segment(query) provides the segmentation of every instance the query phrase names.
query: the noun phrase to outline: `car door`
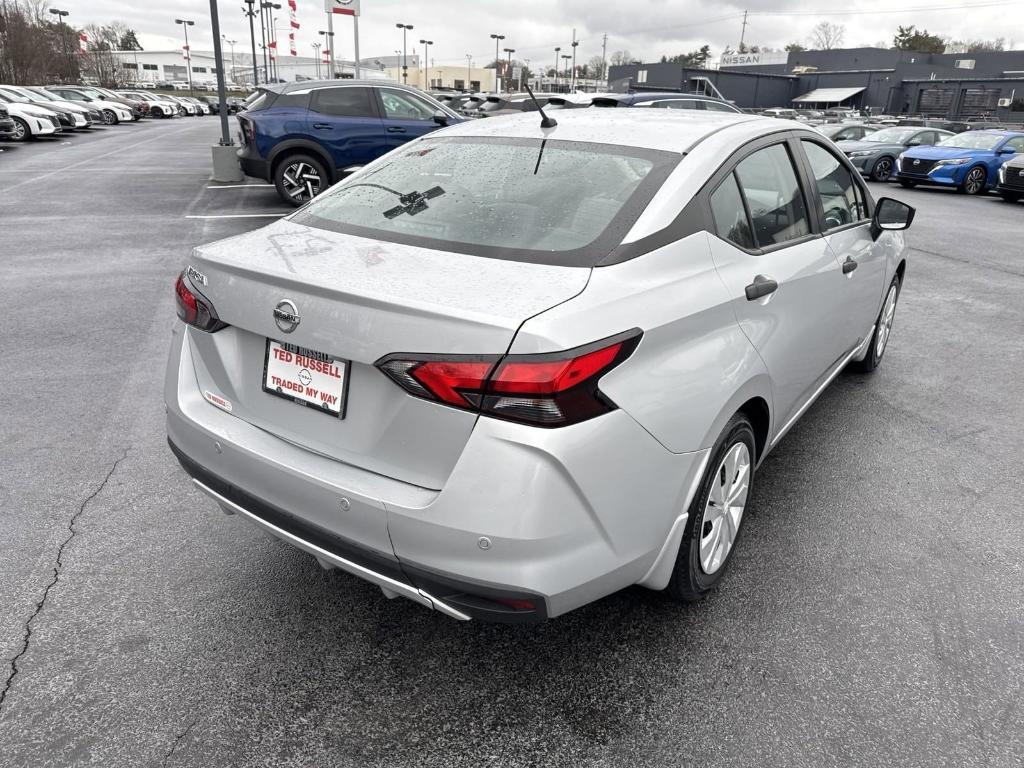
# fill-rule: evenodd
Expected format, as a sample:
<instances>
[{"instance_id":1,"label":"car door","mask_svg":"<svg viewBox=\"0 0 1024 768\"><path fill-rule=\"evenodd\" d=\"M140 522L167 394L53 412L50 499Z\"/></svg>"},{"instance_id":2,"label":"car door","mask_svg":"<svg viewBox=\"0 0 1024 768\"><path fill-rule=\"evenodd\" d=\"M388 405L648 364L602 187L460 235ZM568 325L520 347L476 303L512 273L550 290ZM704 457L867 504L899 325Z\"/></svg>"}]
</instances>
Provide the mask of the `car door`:
<instances>
[{"instance_id":1,"label":"car door","mask_svg":"<svg viewBox=\"0 0 1024 768\"><path fill-rule=\"evenodd\" d=\"M849 349L859 344L869 333L876 318L885 287L886 265L886 251L872 236L867 192L860 180L860 174L851 169L844 158L813 138L803 138L799 141L808 178L812 207L820 223L820 230L839 263L844 278L841 288L835 295L834 311L844 318L841 330L845 344Z\"/></svg>"},{"instance_id":2,"label":"car door","mask_svg":"<svg viewBox=\"0 0 1024 768\"><path fill-rule=\"evenodd\" d=\"M379 106L389 147L393 148L420 137L440 127L433 117L438 108L408 92L394 88L381 87L374 89L378 95Z\"/></svg>"},{"instance_id":3,"label":"car door","mask_svg":"<svg viewBox=\"0 0 1024 768\"><path fill-rule=\"evenodd\" d=\"M388 148L372 89L365 86L333 86L316 89L312 92L306 117L307 134L328 151L338 171L365 165L384 154Z\"/></svg>"},{"instance_id":4,"label":"car door","mask_svg":"<svg viewBox=\"0 0 1024 768\"><path fill-rule=\"evenodd\" d=\"M754 142L712 179L713 190L708 195L708 211L715 236L709 237L714 263L728 291L739 325L763 359L772 380L774 423L782 426L798 413L817 385L847 352L842 326L846 319L836 312L836 302L846 285L838 263L826 240L815 231L811 211L794 162L797 146L779 134Z\"/></svg>"}]
</instances>

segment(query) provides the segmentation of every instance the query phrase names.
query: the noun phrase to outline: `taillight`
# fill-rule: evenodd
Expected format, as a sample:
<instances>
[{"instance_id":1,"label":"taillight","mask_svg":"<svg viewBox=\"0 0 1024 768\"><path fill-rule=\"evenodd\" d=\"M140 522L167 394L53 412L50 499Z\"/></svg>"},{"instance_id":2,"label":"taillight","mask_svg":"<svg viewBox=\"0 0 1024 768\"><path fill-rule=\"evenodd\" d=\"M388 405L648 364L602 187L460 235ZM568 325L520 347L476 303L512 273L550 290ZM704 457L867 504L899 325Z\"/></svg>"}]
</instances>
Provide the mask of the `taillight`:
<instances>
[{"instance_id":1,"label":"taillight","mask_svg":"<svg viewBox=\"0 0 1024 768\"><path fill-rule=\"evenodd\" d=\"M245 118L240 117L239 120L241 131L241 136L243 144L249 144L254 142L254 127L252 122Z\"/></svg>"},{"instance_id":2,"label":"taillight","mask_svg":"<svg viewBox=\"0 0 1024 768\"><path fill-rule=\"evenodd\" d=\"M208 332L216 332L227 325L219 320L210 302L204 297L193 289L182 271L178 276L175 286L177 316L185 323L198 329Z\"/></svg>"},{"instance_id":3,"label":"taillight","mask_svg":"<svg viewBox=\"0 0 1024 768\"><path fill-rule=\"evenodd\" d=\"M629 357L639 342L642 334L638 328L588 345L563 352L537 355L482 356L389 355L376 362L377 367L411 395L439 402L461 409L477 411L493 417L539 426L556 427L580 422L615 409L616 405L600 392L598 384L601 377Z\"/></svg>"}]
</instances>

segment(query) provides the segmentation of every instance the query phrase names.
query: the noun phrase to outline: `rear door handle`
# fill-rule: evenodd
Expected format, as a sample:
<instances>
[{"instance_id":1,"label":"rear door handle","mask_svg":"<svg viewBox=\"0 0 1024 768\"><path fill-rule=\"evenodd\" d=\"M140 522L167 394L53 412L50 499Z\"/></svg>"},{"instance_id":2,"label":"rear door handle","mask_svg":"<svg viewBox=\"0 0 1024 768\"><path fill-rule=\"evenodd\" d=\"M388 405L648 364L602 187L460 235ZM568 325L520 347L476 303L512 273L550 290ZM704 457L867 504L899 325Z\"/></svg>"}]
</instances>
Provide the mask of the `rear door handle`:
<instances>
[{"instance_id":1,"label":"rear door handle","mask_svg":"<svg viewBox=\"0 0 1024 768\"><path fill-rule=\"evenodd\" d=\"M313 126L314 129L329 129L333 127L331 124L323 123L314 123Z\"/></svg>"},{"instance_id":2,"label":"rear door handle","mask_svg":"<svg viewBox=\"0 0 1024 768\"><path fill-rule=\"evenodd\" d=\"M774 280L760 274L754 277L753 282L745 287L746 300L751 301L773 294L778 288L778 283Z\"/></svg>"},{"instance_id":3,"label":"rear door handle","mask_svg":"<svg viewBox=\"0 0 1024 768\"><path fill-rule=\"evenodd\" d=\"M848 256L846 260L842 263L842 272L844 275L852 273L858 266L858 262L853 259L854 258Z\"/></svg>"},{"instance_id":4,"label":"rear door handle","mask_svg":"<svg viewBox=\"0 0 1024 768\"><path fill-rule=\"evenodd\" d=\"M392 133L407 133L406 128L399 126L387 126L387 132Z\"/></svg>"}]
</instances>

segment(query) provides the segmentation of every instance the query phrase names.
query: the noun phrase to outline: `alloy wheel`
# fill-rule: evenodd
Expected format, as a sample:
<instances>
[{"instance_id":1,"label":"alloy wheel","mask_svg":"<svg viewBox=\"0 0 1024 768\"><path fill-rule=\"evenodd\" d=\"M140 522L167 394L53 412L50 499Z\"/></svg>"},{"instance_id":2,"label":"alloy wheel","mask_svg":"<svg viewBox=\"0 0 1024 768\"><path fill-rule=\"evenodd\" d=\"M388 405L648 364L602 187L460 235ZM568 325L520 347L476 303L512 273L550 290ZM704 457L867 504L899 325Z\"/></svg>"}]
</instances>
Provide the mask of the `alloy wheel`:
<instances>
[{"instance_id":1,"label":"alloy wheel","mask_svg":"<svg viewBox=\"0 0 1024 768\"><path fill-rule=\"evenodd\" d=\"M893 168L893 163L891 159L887 158L882 158L874 165L873 176L876 181L886 181L891 177Z\"/></svg>"},{"instance_id":2,"label":"alloy wheel","mask_svg":"<svg viewBox=\"0 0 1024 768\"><path fill-rule=\"evenodd\" d=\"M891 330L893 323L897 297L897 288L895 284L890 287L885 302L880 319L879 326L876 338L876 344L875 355L876 359L880 359L885 349Z\"/></svg>"},{"instance_id":3,"label":"alloy wheel","mask_svg":"<svg viewBox=\"0 0 1024 768\"><path fill-rule=\"evenodd\" d=\"M15 141L24 141L28 134L26 125L19 119L15 119L14 122L15 125L13 137Z\"/></svg>"},{"instance_id":4,"label":"alloy wheel","mask_svg":"<svg viewBox=\"0 0 1024 768\"><path fill-rule=\"evenodd\" d=\"M731 446L723 458L714 476L703 516L699 552L701 568L708 575L717 572L726 561L736 539L742 519L748 494L751 471L751 457L746 443L740 441Z\"/></svg>"},{"instance_id":5,"label":"alloy wheel","mask_svg":"<svg viewBox=\"0 0 1024 768\"><path fill-rule=\"evenodd\" d=\"M116 117L114 113L110 110L104 110L102 114L103 114L103 121L105 125L112 125Z\"/></svg>"},{"instance_id":6,"label":"alloy wheel","mask_svg":"<svg viewBox=\"0 0 1024 768\"><path fill-rule=\"evenodd\" d=\"M973 168L968 174L965 180L964 185L965 191L970 195L978 194L984 186L985 182L985 173L983 169L979 168Z\"/></svg>"},{"instance_id":7,"label":"alloy wheel","mask_svg":"<svg viewBox=\"0 0 1024 768\"><path fill-rule=\"evenodd\" d=\"M316 196L321 190L321 179L319 174L313 166L303 161L299 161L286 166L282 176L284 189L289 198L297 202L305 202Z\"/></svg>"}]
</instances>

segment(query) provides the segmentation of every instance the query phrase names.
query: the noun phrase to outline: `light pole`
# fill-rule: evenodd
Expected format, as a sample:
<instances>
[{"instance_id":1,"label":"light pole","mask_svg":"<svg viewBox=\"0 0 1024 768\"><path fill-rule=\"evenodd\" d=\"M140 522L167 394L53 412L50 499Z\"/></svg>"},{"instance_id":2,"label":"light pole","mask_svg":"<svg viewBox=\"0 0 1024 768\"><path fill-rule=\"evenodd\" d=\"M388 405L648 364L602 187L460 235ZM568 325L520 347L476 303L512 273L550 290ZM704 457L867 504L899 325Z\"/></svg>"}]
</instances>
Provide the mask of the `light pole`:
<instances>
[{"instance_id":1,"label":"light pole","mask_svg":"<svg viewBox=\"0 0 1024 768\"><path fill-rule=\"evenodd\" d=\"M266 30L266 9L267 3L260 1L260 8L261 42L261 48L263 53L264 69L264 82L269 82L270 77Z\"/></svg>"},{"instance_id":2,"label":"light pole","mask_svg":"<svg viewBox=\"0 0 1024 768\"><path fill-rule=\"evenodd\" d=\"M51 8L48 13L58 16L58 24L60 28L65 59L66 72L65 77L65 82L70 82L71 61L68 47L67 34L67 26L63 19L68 16L69 12L61 9Z\"/></svg>"},{"instance_id":3,"label":"light pole","mask_svg":"<svg viewBox=\"0 0 1024 768\"><path fill-rule=\"evenodd\" d=\"M574 86L576 74L576 51L579 41L573 40L572 45L572 72L570 82L570 92L574 92ZM575 36L575 29L574 34Z\"/></svg>"},{"instance_id":4,"label":"light pole","mask_svg":"<svg viewBox=\"0 0 1024 768\"><path fill-rule=\"evenodd\" d=\"M273 70L275 80L279 79L276 61L277 48L276 43L276 32L273 14L273 10L280 10L282 6L280 4L267 1L262 3L263 7L267 9L268 20L269 22L268 43L270 54L271 69Z\"/></svg>"},{"instance_id":5,"label":"light pole","mask_svg":"<svg viewBox=\"0 0 1024 768\"><path fill-rule=\"evenodd\" d=\"M500 41L505 39L505 35L491 34L490 38L495 40L495 70L496 92L500 93L501 89L500 79L498 80L500 63L499 48Z\"/></svg>"},{"instance_id":6,"label":"light pole","mask_svg":"<svg viewBox=\"0 0 1024 768\"><path fill-rule=\"evenodd\" d=\"M558 63L559 53L562 47L555 47L554 52L555 50L554 73L554 79L553 90L557 90L558 72Z\"/></svg>"},{"instance_id":7,"label":"light pole","mask_svg":"<svg viewBox=\"0 0 1024 768\"><path fill-rule=\"evenodd\" d=\"M243 14L247 16L249 20L251 45L251 50L254 80L253 84L254 88L258 85L258 68L256 52L256 48L254 28L255 9L254 11L255 0L244 0L248 6L248 10L243 6Z\"/></svg>"},{"instance_id":8,"label":"light pole","mask_svg":"<svg viewBox=\"0 0 1024 768\"><path fill-rule=\"evenodd\" d=\"M465 90L468 94L472 92L471 85L472 55L466 53L467 63L467 79L465 85Z\"/></svg>"},{"instance_id":9,"label":"light pole","mask_svg":"<svg viewBox=\"0 0 1024 768\"><path fill-rule=\"evenodd\" d=\"M320 50L323 44L319 43L312 43L311 46L314 50L316 79L321 79L320 62Z\"/></svg>"},{"instance_id":10,"label":"light pole","mask_svg":"<svg viewBox=\"0 0 1024 768\"><path fill-rule=\"evenodd\" d=\"M175 19L175 23L183 26L185 41L186 66L188 77L190 96L194 96L194 91L192 81L192 74L191 55L189 46L187 28L195 24L194 21L182 19Z\"/></svg>"},{"instance_id":11,"label":"light pole","mask_svg":"<svg viewBox=\"0 0 1024 768\"><path fill-rule=\"evenodd\" d=\"M402 29L403 40L402 57L402 70L403 84L407 84L407 45L406 40L407 32L413 30L413 24L396 23L396 28Z\"/></svg>"},{"instance_id":12,"label":"light pole","mask_svg":"<svg viewBox=\"0 0 1024 768\"><path fill-rule=\"evenodd\" d=\"M424 78L425 82L423 86L425 90L430 87L429 72L429 47L435 43L430 40L421 39L420 43L424 45L424 54L425 58L424 63Z\"/></svg>"},{"instance_id":13,"label":"light pole","mask_svg":"<svg viewBox=\"0 0 1024 768\"><path fill-rule=\"evenodd\" d=\"M334 47L333 38L335 33L332 31L319 30L319 35L324 36L325 40L325 50L328 55L326 59L325 63L329 63L330 68L327 79L334 79L335 75L333 61L334 63Z\"/></svg>"},{"instance_id":14,"label":"light pole","mask_svg":"<svg viewBox=\"0 0 1024 768\"><path fill-rule=\"evenodd\" d=\"M506 70L507 86L507 91L511 93L511 69L512 55L515 51L515 49L508 48L504 48L503 51L508 54L508 62Z\"/></svg>"},{"instance_id":15,"label":"light pole","mask_svg":"<svg viewBox=\"0 0 1024 768\"><path fill-rule=\"evenodd\" d=\"M566 54L562 54L561 57L563 59L566 72L566 76L568 79L568 74L569 62L572 58L572 56ZM567 87L568 90L568 86Z\"/></svg>"},{"instance_id":16,"label":"light pole","mask_svg":"<svg viewBox=\"0 0 1024 768\"><path fill-rule=\"evenodd\" d=\"M232 81L234 80L235 60L234 46L237 41L233 40L227 40L225 35L221 35L223 41L229 45L231 50L231 71Z\"/></svg>"},{"instance_id":17,"label":"light pole","mask_svg":"<svg viewBox=\"0 0 1024 768\"><path fill-rule=\"evenodd\" d=\"M524 59L524 67L521 74L519 85L519 90L522 91L523 76L529 74L529 69L530 59Z\"/></svg>"}]
</instances>

